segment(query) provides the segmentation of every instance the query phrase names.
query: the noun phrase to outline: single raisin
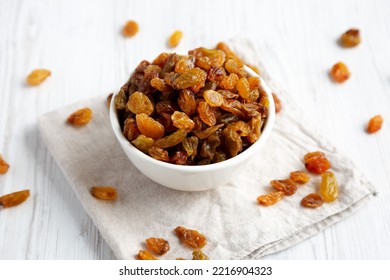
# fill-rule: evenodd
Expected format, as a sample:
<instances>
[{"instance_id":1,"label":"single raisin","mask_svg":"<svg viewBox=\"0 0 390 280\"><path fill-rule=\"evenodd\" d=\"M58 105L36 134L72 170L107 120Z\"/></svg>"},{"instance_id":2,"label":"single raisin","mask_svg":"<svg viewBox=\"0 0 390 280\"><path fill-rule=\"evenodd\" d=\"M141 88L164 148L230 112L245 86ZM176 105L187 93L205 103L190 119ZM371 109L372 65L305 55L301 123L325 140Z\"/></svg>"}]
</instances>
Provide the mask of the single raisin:
<instances>
[{"instance_id":1,"label":"single raisin","mask_svg":"<svg viewBox=\"0 0 390 280\"><path fill-rule=\"evenodd\" d=\"M230 73L234 73L238 75L241 78L246 76L246 72L243 68L243 67L238 64L236 60L230 59L226 61L225 65L225 69Z\"/></svg>"},{"instance_id":2,"label":"single raisin","mask_svg":"<svg viewBox=\"0 0 390 280\"><path fill-rule=\"evenodd\" d=\"M218 107L222 105L223 101L223 96L219 93L217 91L211 90L206 90L205 92L204 90L203 96L206 102L212 107Z\"/></svg>"},{"instance_id":3,"label":"single raisin","mask_svg":"<svg viewBox=\"0 0 390 280\"><path fill-rule=\"evenodd\" d=\"M186 152L184 151L177 151L173 154L174 155L170 157L169 162L172 163L179 165L186 165L188 157ZM183 141L184 143L184 140Z\"/></svg>"},{"instance_id":4,"label":"single raisin","mask_svg":"<svg viewBox=\"0 0 390 280\"><path fill-rule=\"evenodd\" d=\"M325 202L331 202L335 200L338 196L338 185L335 177L333 173L329 171L322 174L322 181L320 185L320 193L322 197Z\"/></svg>"},{"instance_id":5,"label":"single raisin","mask_svg":"<svg viewBox=\"0 0 390 280\"><path fill-rule=\"evenodd\" d=\"M295 194L296 190L297 192L297 187L294 181L290 179L286 179L284 180L273 180L270 182L271 186L272 186L279 191L286 193L284 194L289 196Z\"/></svg>"},{"instance_id":6,"label":"single raisin","mask_svg":"<svg viewBox=\"0 0 390 280\"><path fill-rule=\"evenodd\" d=\"M157 260L157 258L152 255L149 251L144 250L140 250L137 256L137 259L140 260Z\"/></svg>"},{"instance_id":7,"label":"single raisin","mask_svg":"<svg viewBox=\"0 0 390 280\"><path fill-rule=\"evenodd\" d=\"M180 129L184 129L186 132L190 132L194 127L195 125L194 121L189 118L187 114L186 114L182 112L176 111L172 114L171 118L174 126Z\"/></svg>"},{"instance_id":8,"label":"single raisin","mask_svg":"<svg viewBox=\"0 0 390 280\"><path fill-rule=\"evenodd\" d=\"M113 201L117 199L117 192L116 188L109 186L93 186L90 191L92 196L93 196L98 199L105 200Z\"/></svg>"},{"instance_id":9,"label":"single raisin","mask_svg":"<svg viewBox=\"0 0 390 280\"><path fill-rule=\"evenodd\" d=\"M251 132L251 128L250 125L249 125L243 121L238 121L228 124L226 128L234 131L240 136L244 137L248 136Z\"/></svg>"},{"instance_id":10,"label":"single raisin","mask_svg":"<svg viewBox=\"0 0 390 280\"><path fill-rule=\"evenodd\" d=\"M165 82L166 81L157 77L156 77L152 79L151 79L150 83L152 87L153 87L158 90L162 92L171 92L173 89Z\"/></svg>"},{"instance_id":11,"label":"single raisin","mask_svg":"<svg viewBox=\"0 0 390 280\"><path fill-rule=\"evenodd\" d=\"M281 111L282 105L280 100L276 94L274 93L272 93L273 101L274 99L275 108L275 112L278 113Z\"/></svg>"},{"instance_id":12,"label":"single raisin","mask_svg":"<svg viewBox=\"0 0 390 280\"><path fill-rule=\"evenodd\" d=\"M305 166L307 170L313 173L317 174L321 174L327 171L331 166L329 160L326 158L324 153L317 151L315 152L307 153L304 157Z\"/></svg>"},{"instance_id":13,"label":"single raisin","mask_svg":"<svg viewBox=\"0 0 390 280\"><path fill-rule=\"evenodd\" d=\"M9 165L3 158L1 154L0 155L0 174L3 174L7 173L10 166Z\"/></svg>"},{"instance_id":14,"label":"single raisin","mask_svg":"<svg viewBox=\"0 0 390 280\"><path fill-rule=\"evenodd\" d=\"M197 108L200 119L205 123L210 126L212 126L216 124L217 119L214 111L207 102L203 101L200 101Z\"/></svg>"},{"instance_id":15,"label":"single raisin","mask_svg":"<svg viewBox=\"0 0 390 280\"><path fill-rule=\"evenodd\" d=\"M30 191L28 190L23 190L21 191L20 191L8 194L0 197L0 206L4 208L8 208L11 207L16 206L24 202L30 195Z\"/></svg>"},{"instance_id":16,"label":"single raisin","mask_svg":"<svg viewBox=\"0 0 390 280\"><path fill-rule=\"evenodd\" d=\"M181 110L189 116L190 116L196 112L196 102L195 95L189 89L185 89L180 91L179 96L177 100L179 106Z\"/></svg>"},{"instance_id":17,"label":"single raisin","mask_svg":"<svg viewBox=\"0 0 390 280\"><path fill-rule=\"evenodd\" d=\"M176 64L175 66L175 70L174 71L178 73L183 73L195 67L195 57L193 56L183 56Z\"/></svg>"},{"instance_id":18,"label":"single raisin","mask_svg":"<svg viewBox=\"0 0 390 280\"><path fill-rule=\"evenodd\" d=\"M155 141L155 146L165 149L166 148L172 147L180 143L184 140L187 135L187 132L183 129L178 129L178 130L169 135Z\"/></svg>"},{"instance_id":19,"label":"single raisin","mask_svg":"<svg viewBox=\"0 0 390 280\"><path fill-rule=\"evenodd\" d=\"M224 140L224 144L227 152L231 157L237 156L236 155L243 150L243 146L241 137L234 131L231 129L224 128L222 135Z\"/></svg>"},{"instance_id":20,"label":"single raisin","mask_svg":"<svg viewBox=\"0 0 390 280\"><path fill-rule=\"evenodd\" d=\"M173 54L166 53L164 52L160 54L153 60L152 64L157 65L163 69L168 60L172 55Z\"/></svg>"},{"instance_id":21,"label":"single raisin","mask_svg":"<svg viewBox=\"0 0 390 280\"><path fill-rule=\"evenodd\" d=\"M285 193L281 191L275 191L277 192L272 192L265 195L262 195L257 198L257 201L260 205L265 206L269 206L274 204L281 200L284 197Z\"/></svg>"},{"instance_id":22,"label":"single raisin","mask_svg":"<svg viewBox=\"0 0 390 280\"><path fill-rule=\"evenodd\" d=\"M319 194L316 193L312 193L306 196L301 200L301 204L303 207L312 208L316 208L321 206L324 202L322 198Z\"/></svg>"},{"instance_id":23,"label":"single raisin","mask_svg":"<svg viewBox=\"0 0 390 280\"><path fill-rule=\"evenodd\" d=\"M163 255L167 253L170 249L169 242L166 240L162 238L157 238L153 237L145 240L146 245L147 249L157 255Z\"/></svg>"},{"instance_id":24,"label":"single raisin","mask_svg":"<svg viewBox=\"0 0 390 280\"><path fill-rule=\"evenodd\" d=\"M295 171L290 173L290 179L297 183L302 184L304 184L310 181L310 175L303 171Z\"/></svg>"},{"instance_id":25,"label":"single raisin","mask_svg":"<svg viewBox=\"0 0 390 280\"><path fill-rule=\"evenodd\" d=\"M77 126L85 125L89 123L92 118L92 110L88 108L83 108L76 111L69 116L67 120L70 124Z\"/></svg>"},{"instance_id":26,"label":"single raisin","mask_svg":"<svg viewBox=\"0 0 390 280\"><path fill-rule=\"evenodd\" d=\"M239 77L237 74L233 73L232 73L227 76L225 76L222 80L219 85L219 87L226 90L230 90L234 89L239 79Z\"/></svg>"},{"instance_id":27,"label":"single raisin","mask_svg":"<svg viewBox=\"0 0 390 280\"><path fill-rule=\"evenodd\" d=\"M339 62L335 64L334 64L331 69L330 71L330 75L333 79L334 81L338 83L342 83L346 81L350 77L351 73L349 71L348 67L343 62Z\"/></svg>"},{"instance_id":28,"label":"single raisin","mask_svg":"<svg viewBox=\"0 0 390 280\"><path fill-rule=\"evenodd\" d=\"M144 93L137 91L132 94L129 98L127 103L127 107L132 113L137 114L144 113L149 116L153 113L154 109L152 102L150 100Z\"/></svg>"},{"instance_id":29,"label":"single raisin","mask_svg":"<svg viewBox=\"0 0 390 280\"><path fill-rule=\"evenodd\" d=\"M200 152L201 157L209 159L213 159L216 152L217 147L219 147L221 142L220 137L214 134L210 136L203 142L203 143L201 147Z\"/></svg>"},{"instance_id":30,"label":"single raisin","mask_svg":"<svg viewBox=\"0 0 390 280\"><path fill-rule=\"evenodd\" d=\"M35 70L34 70L28 75L27 80L27 84L31 86L37 86L39 85L51 75L51 71L46 69L37 69Z\"/></svg>"},{"instance_id":31,"label":"single raisin","mask_svg":"<svg viewBox=\"0 0 390 280\"><path fill-rule=\"evenodd\" d=\"M135 36L138 31L139 31L139 27L137 22L132 20L128 21L128 23L127 21L122 30L122 34L126 37L131 37Z\"/></svg>"},{"instance_id":32,"label":"single raisin","mask_svg":"<svg viewBox=\"0 0 390 280\"><path fill-rule=\"evenodd\" d=\"M183 32L179 30L176 30L176 31L172 33L170 37L169 36L168 44L170 48L174 48L178 45L181 40L183 36Z\"/></svg>"},{"instance_id":33,"label":"single raisin","mask_svg":"<svg viewBox=\"0 0 390 280\"><path fill-rule=\"evenodd\" d=\"M360 33L359 29L355 29L353 28L348 30L344 33L343 33L340 39L340 42L343 47L354 47L361 43Z\"/></svg>"},{"instance_id":34,"label":"single raisin","mask_svg":"<svg viewBox=\"0 0 390 280\"><path fill-rule=\"evenodd\" d=\"M192 158L193 159L197 154L197 149L199 141L197 137L193 136L183 139L182 144L184 149L187 154L187 156Z\"/></svg>"},{"instance_id":35,"label":"single raisin","mask_svg":"<svg viewBox=\"0 0 390 280\"><path fill-rule=\"evenodd\" d=\"M140 134L132 141L131 142L136 148L145 153L148 153L149 149L154 145L154 139L152 138L147 137L144 135Z\"/></svg>"},{"instance_id":36,"label":"single raisin","mask_svg":"<svg viewBox=\"0 0 390 280\"><path fill-rule=\"evenodd\" d=\"M250 130L251 130L247 137L248 141L251 143L252 143L256 142L259 138L261 134L261 132L262 120L260 115L257 115L250 120L248 124L250 126Z\"/></svg>"},{"instance_id":37,"label":"single raisin","mask_svg":"<svg viewBox=\"0 0 390 280\"><path fill-rule=\"evenodd\" d=\"M199 248L198 250L194 250L192 253L193 258L191 259L194 260L209 260L209 257L203 253Z\"/></svg>"},{"instance_id":38,"label":"single raisin","mask_svg":"<svg viewBox=\"0 0 390 280\"><path fill-rule=\"evenodd\" d=\"M153 147L149 148L148 153L152 158L162 161L168 162L169 160L169 156L167 151L161 148L155 146L151 146Z\"/></svg>"},{"instance_id":39,"label":"single raisin","mask_svg":"<svg viewBox=\"0 0 390 280\"><path fill-rule=\"evenodd\" d=\"M383 123L383 119L381 115L377 115L373 117L372 117L369 122L367 126L367 132L370 133L374 133L381 129L382 123Z\"/></svg>"},{"instance_id":40,"label":"single raisin","mask_svg":"<svg viewBox=\"0 0 390 280\"><path fill-rule=\"evenodd\" d=\"M195 68L191 69L181 74L174 80L172 84L173 88L177 90L196 87L198 88L198 90L202 87L204 87L207 77L207 73L203 70L199 68Z\"/></svg>"},{"instance_id":41,"label":"single raisin","mask_svg":"<svg viewBox=\"0 0 390 280\"><path fill-rule=\"evenodd\" d=\"M188 229L181 226L178 226L175 230L176 235L177 235L181 242L188 246L193 248L196 249L200 249L204 247L207 243L207 240L205 236L197 231L192 229Z\"/></svg>"},{"instance_id":42,"label":"single raisin","mask_svg":"<svg viewBox=\"0 0 390 280\"><path fill-rule=\"evenodd\" d=\"M147 137L153 138L154 139L158 139L164 136L164 126L150 117L144 113L142 113L136 115L136 123L138 128L141 133Z\"/></svg>"},{"instance_id":43,"label":"single raisin","mask_svg":"<svg viewBox=\"0 0 390 280\"><path fill-rule=\"evenodd\" d=\"M129 117L125 120L124 124L123 133L126 138L130 141L132 141L137 138L140 133L137 127L136 122L134 118Z\"/></svg>"},{"instance_id":44,"label":"single raisin","mask_svg":"<svg viewBox=\"0 0 390 280\"><path fill-rule=\"evenodd\" d=\"M241 78L240 78L237 83L236 86L238 93L243 99L249 99L250 95L250 85L248 81L245 77Z\"/></svg>"}]
</instances>

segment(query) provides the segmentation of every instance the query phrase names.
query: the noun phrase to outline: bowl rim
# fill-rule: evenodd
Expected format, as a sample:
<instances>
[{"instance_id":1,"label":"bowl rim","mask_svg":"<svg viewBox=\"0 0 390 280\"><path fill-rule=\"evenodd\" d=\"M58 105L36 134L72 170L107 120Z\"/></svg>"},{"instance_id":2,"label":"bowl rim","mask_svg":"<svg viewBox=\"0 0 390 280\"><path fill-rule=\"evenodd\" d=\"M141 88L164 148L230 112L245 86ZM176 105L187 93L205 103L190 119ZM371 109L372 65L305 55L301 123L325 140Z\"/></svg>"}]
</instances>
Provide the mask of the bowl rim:
<instances>
[{"instance_id":1,"label":"bowl rim","mask_svg":"<svg viewBox=\"0 0 390 280\"><path fill-rule=\"evenodd\" d=\"M268 115L266 118L265 123L261 132L260 138L244 151L233 157L221 162L203 165L178 165L157 160L139 150L126 139L121 130L115 107L115 96L118 94L119 90L114 93L111 100L109 113L111 126L117 139L120 143L122 147L127 149L136 156L152 164L169 169L187 173L218 170L223 169L229 166L234 166L251 157L267 140L272 130L275 119L275 106L272 94L272 91L264 80L255 72L244 64L244 69L250 76L259 77L260 79L260 84L266 93L269 101L269 106Z\"/></svg>"}]
</instances>

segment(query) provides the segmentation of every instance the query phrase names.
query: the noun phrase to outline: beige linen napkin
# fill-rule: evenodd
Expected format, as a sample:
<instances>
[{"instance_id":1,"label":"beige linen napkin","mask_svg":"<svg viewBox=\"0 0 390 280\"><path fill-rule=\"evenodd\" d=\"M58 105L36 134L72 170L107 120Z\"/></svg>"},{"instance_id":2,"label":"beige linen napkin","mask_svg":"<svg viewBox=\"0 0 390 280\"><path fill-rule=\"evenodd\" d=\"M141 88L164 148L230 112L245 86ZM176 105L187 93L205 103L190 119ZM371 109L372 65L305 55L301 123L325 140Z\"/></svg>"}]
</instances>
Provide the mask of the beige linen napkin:
<instances>
[{"instance_id":1,"label":"beige linen napkin","mask_svg":"<svg viewBox=\"0 0 390 280\"><path fill-rule=\"evenodd\" d=\"M211 259L258 259L264 256L287 248L311 236L350 215L374 195L374 187L347 157L343 155L321 135L309 119L291 100L286 91L275 83L264 68L252 44L244 39L230 41L231 47L247 61L260 67L264 79L283 101L283 109L276 117L274 129L264 149L257 154L246 170L231 183L209 191L197 192L185 192L168 189L153 182L137 170L122 151L111 129L105 96L91 99L43 115L39 120L39 126L46 145L65 175L81 203L119 259L133 259L139 250L144 248L144 239L151 237L163 237L170 242L171 250L164 258L168 259L183 258L191 258L191 250L181 245L173 232L174 228L180 225L198 230L206 235L209 242L203 250ZM317 150L323 150L329 159L340 186L339 200L316 209L308 209L300 206L301 198L319 188L320 176L312 176L311 182L300 187L294 196L286 197L274 206L268 207L259 206L256 202L257 197L270 191L269 183L270 179L282 179L288 177L290 171L304 170L303 157L305 153ZM76 128L66 124L66 119L70 113L81 107L89 107L94 111L93 121L84 127ZM114 203L96 200L88 193L93 185L113 185L119 190L119 199Z\"/></svg>"}]
</instances>

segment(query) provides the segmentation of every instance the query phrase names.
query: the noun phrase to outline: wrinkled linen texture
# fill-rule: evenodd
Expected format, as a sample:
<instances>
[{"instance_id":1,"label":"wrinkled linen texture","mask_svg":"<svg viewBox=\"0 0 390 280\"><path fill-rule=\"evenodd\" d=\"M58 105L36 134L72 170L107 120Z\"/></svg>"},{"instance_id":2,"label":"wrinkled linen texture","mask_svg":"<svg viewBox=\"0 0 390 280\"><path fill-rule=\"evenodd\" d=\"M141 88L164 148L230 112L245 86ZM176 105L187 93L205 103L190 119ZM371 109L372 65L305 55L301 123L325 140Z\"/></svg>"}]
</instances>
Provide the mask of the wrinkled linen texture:
<instances>
[{"instance_id":1,"label":"wrinkled linen texture","mask_svg":"<svg viewBox=\"0 0 390 280\"><path fill-rule=\"evenodd\" d=\"M48 149L62 170L81 203L118 259L134 259L139 250L145 248L144 239L151 237L162 237L169 241L172 250L163 259L192 258L192 250L181 244L173 232L178 225L199 230L208 238L208 244L202 249L212 259L257 259L290 247L330 226L350 215L376 194L374 187L356 167L352 161L340 152L322 135L311 121L294 103L288 93L270 77L256 50L249 40L237 39L228 43L246 61L259 67L263 78L283 102L283 109L276 117L274 128L264 148L255 155L245 171L228 184L208 191L198 192L186 192L173 190L159 185L146 177L136 169L123 152L110 126L106 97L101 96L50 112L40 117L38 122L42 137ZM300 187L295 195L286 197L271 208L259 206L256 201L257 197L272 190L269 184L269 180L287 178L291 171L304 170L303 157L308 151L320 150L325 152L332 165L332 170L336 175L340 188L339 198L334 202L315 209L308 209L300 206L301 199L319 188L320 176L312 174L310 183ZM93 120L85 127L74 127L67 124L66 120L69 114L82 107L89 107L94 111ZM118 190L119 196L116 202L99 201L90 195L90 188L96 185L106 185L115 186Z\"/></svg>"}]
</instances>

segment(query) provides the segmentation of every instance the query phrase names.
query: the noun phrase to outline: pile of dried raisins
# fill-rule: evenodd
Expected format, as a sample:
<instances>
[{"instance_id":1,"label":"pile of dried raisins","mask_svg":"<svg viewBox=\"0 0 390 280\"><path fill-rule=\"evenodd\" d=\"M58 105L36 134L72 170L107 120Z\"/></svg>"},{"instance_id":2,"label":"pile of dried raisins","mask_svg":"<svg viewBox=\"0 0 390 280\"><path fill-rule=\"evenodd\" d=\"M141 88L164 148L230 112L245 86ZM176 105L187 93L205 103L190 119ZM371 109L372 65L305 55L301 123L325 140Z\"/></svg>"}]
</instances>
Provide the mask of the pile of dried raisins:
<instances>
[{"instance_id":1,"label":"pile of dried raisins","mask_svg":"<svg viewBox=\"0 0 390 280\"><path fill-rule=\"evenodd\" d=\"M141 151L158 160L181 165L202 165L220 162L235 156L246 149L259 139L264 121L268 114L268 96L262 87L258 77L249 76L244 69L244 63L223 43L219 43L215 49L198 48L190 51L185 55L162 53L151 63L143 60L137 67L127 83L122 86L119 92L115 97L116 108L124 136L136 147Z\"/></svg>"}]
</instances>

